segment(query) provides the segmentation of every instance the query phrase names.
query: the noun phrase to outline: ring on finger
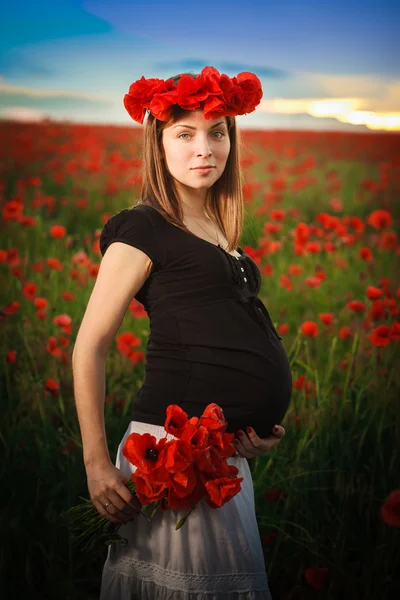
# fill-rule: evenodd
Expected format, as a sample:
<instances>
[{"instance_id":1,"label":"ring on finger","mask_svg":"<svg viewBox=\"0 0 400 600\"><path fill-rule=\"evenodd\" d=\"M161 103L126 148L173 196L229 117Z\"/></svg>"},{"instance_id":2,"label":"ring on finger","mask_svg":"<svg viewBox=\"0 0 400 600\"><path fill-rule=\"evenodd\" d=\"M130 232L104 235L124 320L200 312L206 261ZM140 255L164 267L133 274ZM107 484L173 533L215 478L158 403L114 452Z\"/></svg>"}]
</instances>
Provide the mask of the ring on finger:
<instances>
[{"instance_id":1,"label":"ring on finger","mask_svg":"<svg viewBox=\"0 0 400 600\"><path fill-rule=\"evenodd\" d=\"M106 502L108 503L104 504L104 508L107 509L108 506L111 505L111 502Z\"/></svg>"}]
</instances>

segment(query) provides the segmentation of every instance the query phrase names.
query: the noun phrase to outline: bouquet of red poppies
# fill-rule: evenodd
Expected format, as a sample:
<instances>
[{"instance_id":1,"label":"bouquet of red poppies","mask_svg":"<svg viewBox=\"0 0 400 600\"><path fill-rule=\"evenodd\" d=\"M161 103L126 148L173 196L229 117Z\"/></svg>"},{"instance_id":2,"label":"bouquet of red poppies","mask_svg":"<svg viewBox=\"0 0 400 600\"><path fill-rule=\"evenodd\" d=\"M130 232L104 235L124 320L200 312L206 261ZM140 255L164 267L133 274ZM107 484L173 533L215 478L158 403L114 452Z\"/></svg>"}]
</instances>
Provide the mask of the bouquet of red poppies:
<instances>
[{"instance_id":1,"label":"bouquet of red poppies","mask_svg":"<svg viewBox=\"0 0 400 600\"><path fill-rule=\"evenodd\" d=\"M122 451L126 459L137 468L126 485L136 495L143 508L140 513L150 521L159 510L182 509L190 511L176 524L176 529L181 528L190 514L202 498L213 509L219 508L240 492L242 478L237 477L238 471L237 466L227 464L227 459L237 451L231 443L235 434L226 433L227 424L221 408L215 403L210 403L201 416L191 418L177 405L168 405L166 412L166 420L164 426L166 436L157 441L155 437L148 433L132 433L126 438ZM66 514L70 520L70 525L78 540L87 551L100 543L110 544L119 541L125 541L117 532L119 527L100 515L90 500L84 500L83 504L71 508ZM151 517L146 513L149 507L151 511ZM169 433L173 439L167 439Z\"/></svg>"}]
</instances>

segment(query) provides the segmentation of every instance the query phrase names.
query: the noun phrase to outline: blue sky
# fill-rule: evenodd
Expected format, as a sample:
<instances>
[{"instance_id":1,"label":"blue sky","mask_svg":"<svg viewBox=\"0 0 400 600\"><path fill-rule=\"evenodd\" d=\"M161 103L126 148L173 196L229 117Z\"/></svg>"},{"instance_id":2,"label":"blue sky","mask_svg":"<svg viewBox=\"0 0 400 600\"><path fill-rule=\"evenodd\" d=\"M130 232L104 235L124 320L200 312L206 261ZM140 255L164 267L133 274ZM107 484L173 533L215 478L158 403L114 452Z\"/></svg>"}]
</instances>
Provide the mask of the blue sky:
<instances>
[{"instance_id":1,"label":"blue sky","mask_svg":"<svg viewBox=\"0 0 400 600\"><path fill-rule=\"evenodd\" d=\"M262 102L252 114L237 117L239 127L293 129L400 129L400 44L399 40L400 12L399 3L387 0L336 1L329 4L308 0L222 1L198 6L198 10L182 1L152 1L60 0L56 2L16 0L7 6L0 24L0 118L39 119L44 117L80 122L124 124L141 127L130 119L123 106L122 100L131 83L142 76L167 78L183 71L198 72L208 64L231 76L243 71L253 71L261 80L264 93Z\"/></svg>"}]
</instances>

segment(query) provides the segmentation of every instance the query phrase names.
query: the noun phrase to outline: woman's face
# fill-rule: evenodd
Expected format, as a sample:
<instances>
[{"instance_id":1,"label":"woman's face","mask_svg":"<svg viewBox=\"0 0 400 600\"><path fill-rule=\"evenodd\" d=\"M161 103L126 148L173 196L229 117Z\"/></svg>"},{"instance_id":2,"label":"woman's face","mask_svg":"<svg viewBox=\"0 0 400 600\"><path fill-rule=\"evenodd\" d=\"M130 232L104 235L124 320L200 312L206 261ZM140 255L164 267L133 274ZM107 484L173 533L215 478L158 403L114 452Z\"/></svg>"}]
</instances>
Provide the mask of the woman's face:
<instances>
[{"instance_id":1,"label":"woman's face","mask_svg":"<svg viewBox=\"0 0 400 600\"><path fill-rule=\"evenodd\" d=\"M162 145L167 168L180 188L179 183L190 188L206 190L212 186L223 173L230 150L230 140L225 117L207 120L204 117L202 109L187 112L178 121L164 129L162 135ZM211 169L203 170L194 170L200 166L211 165Z\"/></svg>"}]
</instances>

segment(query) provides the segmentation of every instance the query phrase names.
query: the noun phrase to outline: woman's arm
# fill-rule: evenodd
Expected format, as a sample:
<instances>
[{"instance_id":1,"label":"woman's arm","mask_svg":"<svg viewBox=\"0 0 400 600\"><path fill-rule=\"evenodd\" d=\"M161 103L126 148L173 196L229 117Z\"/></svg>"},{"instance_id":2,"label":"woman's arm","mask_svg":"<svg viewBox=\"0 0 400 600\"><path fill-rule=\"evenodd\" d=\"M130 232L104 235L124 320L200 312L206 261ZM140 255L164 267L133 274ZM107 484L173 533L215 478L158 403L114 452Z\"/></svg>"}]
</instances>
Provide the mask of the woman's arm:
<instances>
[{"instance_id":1,"label":"woman's arm","mask_svg":"<svg viewBox=\"0 0 400 600\"><path fill-rule=\"evenodd\" d=\"M81 346L75 346L72 364L74 385L74 394L83 447L83 455L85 466L95 463L107 463L111 462L107 444L104 416L105 388L105 369L106 357L101 353L82 344Z\"/></svg>"},{"instance_id":2,"label":"woman's arm","mask_svg":"<svg viewBox=\"0 0 400 600\"><path fill-rule=\"evenodd\" d=\"M109 246L102 259L96 281L77 335L72 357L72 361L75 401L82 438L85 463L110 461L107 447L104 417L105 387L105 365L108 352L132 299L143 285L150 273L152 262L146 254L138 249L122 242L114 242Z\"/></svg>"},{"instance_id":3,"label":"woman's arm","mask_svg":"<svg viewBox=\"0 0 400 600\"><path fill-rule=\"evenodd\" d=\"M150 273L152 262L143 251L122 242L113 242L106 251L76 339L72 357L72 364L75 401L82 440L84 461L87 475L90 498L100 514L115 523L124 522L135 517L141 505L124 484L127 478L123 473L112 464L108 449L104 416L105 390L105 368L107 354L132 299L140 289Z\"/></svg>"}]
</instances>

